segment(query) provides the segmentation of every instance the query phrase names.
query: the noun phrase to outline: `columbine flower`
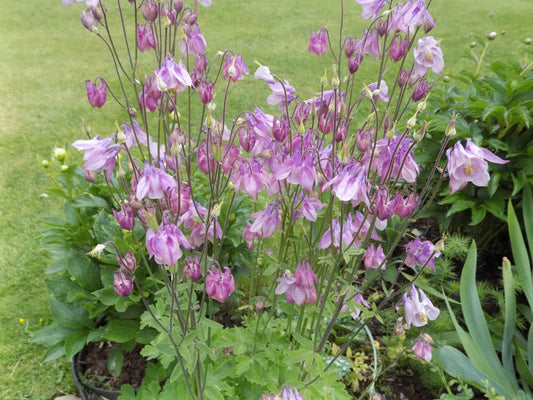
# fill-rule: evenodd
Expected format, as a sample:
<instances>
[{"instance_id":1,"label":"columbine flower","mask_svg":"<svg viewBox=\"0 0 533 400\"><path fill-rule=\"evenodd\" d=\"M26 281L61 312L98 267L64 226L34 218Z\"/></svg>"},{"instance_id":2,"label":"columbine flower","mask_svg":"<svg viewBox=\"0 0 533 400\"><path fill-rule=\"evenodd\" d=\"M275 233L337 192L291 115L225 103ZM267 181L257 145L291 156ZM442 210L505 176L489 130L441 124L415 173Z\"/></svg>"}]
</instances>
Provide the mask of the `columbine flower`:
<instances>
[{"instance_id":1,"label":"columbine flower","mask_svg":"<svg viewBox=\"0 0 533 400\"><path fill-rule=\"evenodd\" d=\"M432 358L432 354L433 350L430 344L433 343L433 339L428 334L422 334L416 343L413 347L412 350L416 357L420 359L424 359L426 362L430 362Z\"/></svg>"},{"instance_id":2,"label":"columbine flower","mask_svg":"<svg viewBox=\"0 0 533 400\"><path fill-rule=\"evenodd\" d=\"M181 61L177 64L169 54L164 60L160 69L156 70L156 76L158 79L159 90L164 91L168 91L180 93L184 91L186 87L192 87L192 80L187 70Z\"/></svg>"},{"instance_id":3,"label":"columbine flower","mask_svg":"<svg viewBox=\"0 0 533 400\"><path fill-rule=\"evenodd\" d=\"M417 46L413 51L414 55L414 65L415 71L419 76L423 76L430 67L435 73L442 73L444 63L442 51L438 45L439 43L431 36L418 39Z\"/></svg>"},{"instance_id":4,"label":"columbine flower","mask_svg":"<svg viewBox=\"0 0 533 400\"><path fill-rule=\"evenodd\" d=\"M231 295L235 289L235 285L233 276L230 269L228 267L224 267L225 272L224 270L223 274L219 268L213 269L210 270L206 278L206 292L208 296L222 303Z\"/></svg>"},{"instance_id":5,"label":"columbine flower","mask_svg":"<svg viewBox=\"0 0 533 400\"><path fill-rule=\"evenodd\" d=\"M226 56L225 63L223 69L223 77L226 79L231 79L234 83L238 80L242 80L244 78L244 74L249 74L248 66L244 62L241 55L235 55L231 56Z\"/></svg>"},{"instance_id":6,"label":"columbine flower","mask_svg":"<svg viewBox=\"0 0 533 400\"><path fill-rule=\"evenodd\" d=\"M305 399L298 391L293 385L293 387L287 386L286 388L282 389L281 396L282 400L305 400Z\"/></svg>"},{"instance_id":7,"label":"columbine flower","mask_svg":"<svg viewBox=\"0 0 533 400\"><path fill-rule=\"evenodd\" d=\"M468 137L466 147L463 147L461 143L457 142L453 148L447 150L446 154L448 158L449 184L450 193L454 193L463 188L470 182L477 186L487 187L490 177L488 173L488 161L499 164L507 163L508 161L500 158L488 150L477 146Z\"/></svg>"},{"instance_id":8,"label":"columbine flower","mask_svg":"<svg viewBox=\"0 0 533 400\"><path fill-rule=\"evenodd\" d=\"M372 83L369 85L363 88L362 94L368 97L376 100L385 102L389 101L388 92L388 87L385 81L381 79L380 83L380 87L378 88L377 82Z\"/></svg>"},{"instance_id":9,"label":"columbine flower","mask_svg":"<svg viewBox=\"0 0 533 400\"><path fill-rule=\"evenodd\" d=\"M326 30L322 27L315 35L313 30L311 31L309 44L308 47L308 51L314 53L318 55L322 55L326 54L328 45L327 34Z\"/></svg>"},{"instance_id":10,"label":"columbine flower","mask_svg":"<svg viewBox=\"0 0 533 400\"><path fill-rule=\"evenodd\" d=\"M64 7L75 2L83 2L87 4L87 6L92 7L97 7L99 3L99 0L62 0L62 6Z\"/></svg>"},{"instance_id":11,"label":"columbine flower","mask_svg":"<svg viewBox=\"0 0 533 400\"><path fill-rule=\"evenodd\" d=\"M83 157L85 161L83 168L84 170L97 172L105 169L107 181L110 181L112 176L116 161L116 156L120 150L120 144L111 144L112 137L110 137L100 140L98 135L94 139L86 140L78 140L71 144L74 147L85 152Z\"/></svg>"},{"instance_id":12,"label":"columbine flower","mask_svg":"<svg viewBox=\"0 0 533 400\"><path fill-rule=\"evenodd\" d=\"M202 276L202 272L200 263L198 258L195 254L194 257L188 257L185 259L185 263L183 273L186 277L192 280L196 280L200 278Z\"/></svg>"},{"instance_id":13,"label":"columbine flower","mask_svg":"<svg viewBox=\"0 0 533 400\"><path fill-rule=\"evenodd\" d=\"M434 263L434 259L440 256L441 252L434 252L435 248L434 244L430 241L421 241L418 237L406 244L406 249L407 255L405 260L405 264L413 269L417 265L421 266L425 266L435 271Z\"/></svg>"},{"instance_id":14,"label":"columbine flower","mask_svg":"<svg viewBox=\"0 0 533 400\"><path fill-rule=\"evenodd\" d=\"M357 3L361 4L363 9L361 15L362 19L373 19L379 16L381 10L387 1L384 0L356 0Z\"/></svg>"},{"instance_id":15,"label":"columbine flower","mask_svg":"<svg viewBox=\"0 0 533 400\"><path fill-rule=\"evenodd\" d=\"M175 265L177 261L183 255L181 247L188 249L191 249L192 247L186 238L176 225L169 223L163 223L155 234L151 228L146 233L146 247L150 258L154 258L156 262L161 265L171 266Z\"/></svg>"},{"instance_id":16,"label":"columbine flower","mask_svg":"<svg viewBox=\"0 0 533 400\"><path fill-rule=\"evenodd\" d=\"M87 97L89 102L92 107L100 108L105 104L107 96L107 84L105 80L101 78L96 78L94 85L90 80L86 80L86 85ZM99 80L100 82L97 86L96 83Z\"/></svg>"},{"instance_id":17,"label":"columbine flower","mask_svg":"<svg viewBox=\"0 0 533 400\"><path fill-rule=\"evenodd\" d=\"M412 326L419 327L426 325L429 320L434 320L440 315L440 310L433 305L429 299L421 289L419 289L420 297L413 283L411 286L410 295L406 293L403 296L403 302L405 313L405 317L407 329L408 329Z\"/></svg>"},{"instance_id":18,"label":"columbine flower","mask_svg":"<svg viewBox=\"0 0 533 400\"><path fill-rule=\"evenodd\" d=\"M304 302L310 304L315 302L318 296L314 285L318 281L308 262L305 260L299 262L294 274L293 276L289 271L285 271L283 277L277 279L279 283L275 291L276 295L285 294L288 303L295 303L301 306Z\"/></svg>"},{"instance_id":19,"label":"columbine flower","mask_svg":"<svg viewBox=\"0 0 533 400\"><path fill-rule=\"evenodd\" d=\"M121 210L119 211L112 209L113 214L115 218L119 224L121 228L130 231L134 228L135 224L134 213L131 204L123 202L121 202Z\"/></svg>"},{"instance_id":20,"label":"columbine flower","mask_svg":"<svg viewBox=\"0 0 533 400\"><path fill-rule=\"evenodd\" d=\"M122 297L126 297L130 295L132 291L133 287L133 283L132 279L127 276L123 271L119 270L114 272L114 290L117 295Z\"/></svg>"},{"instance_id":21,"label":"columbine flower","mask_svg":"<svg viewBox=\"0 0 533 400\"><path fill-rule=\"evenodd\" d=\"M352 307L351 307L346 303L341 307L341 312L344 312L352 310L351 315L352 319L357 320L361 312L361 308L356 305L352 305ZM353 297L351 301L351 302L356 303L360 306L363 306L370 310L370 306L363 297L361 293L359 293Z\"/></svg>"},{"instance_id":22,"label":"columbine flower","mask_svg":"<svg viewBox=\"0 0 533 400\"><path fill-rule=\"evenodd\" d=\"M151 199L159 199L163 198L166 191L177 186L176 180L162 168L157 168L145 162L145 167L137 184L136 193L136 198L140 200L147 196Z\"/></svg>"},{"instance_id":23,"label":"columbine flower","mask_svg":"<svg viewBox=\"0 0 533 400\"><path fill-rule=\"evenodd\" d=\"M140 51L143 52L151 48L155 49L157 45L157 40L151 24L140 25L138 22L137 27L137 45Z\"/></svg>"},{"instance_id":24,"label":"columbine flower","mask_svg":"<svg viewBox=\"0 0 533 400\"><path fill-rule=\"evenodd\" d=\"M385 260L385 255L382 248L381 244L376 248L374 244L372 243L368 245L368 246L365 252L364 258L364 262L365 270L374 269L381 267L382 271L386 269Z\"/></svg>"}]
</instances>

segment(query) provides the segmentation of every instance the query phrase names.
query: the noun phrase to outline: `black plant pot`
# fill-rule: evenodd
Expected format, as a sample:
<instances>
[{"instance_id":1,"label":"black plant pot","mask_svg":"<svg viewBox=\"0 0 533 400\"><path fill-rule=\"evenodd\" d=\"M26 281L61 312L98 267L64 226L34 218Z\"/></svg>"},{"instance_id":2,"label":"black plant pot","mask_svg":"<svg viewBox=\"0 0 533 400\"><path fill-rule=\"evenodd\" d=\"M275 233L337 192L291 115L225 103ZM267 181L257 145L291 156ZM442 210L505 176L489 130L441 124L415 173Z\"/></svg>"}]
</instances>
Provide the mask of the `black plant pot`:
<instances>
[{"instance_id":1,"label":"black plant pot","mask_svg":"<svg viewBox=\"0 0 533 400\"><path fill-rule=\"evenodd\" d=\"M120 390L108 390L95 386L87 381L84 376L82 366L82 359L85 349L83 349L75 355L71 361L71 369L74 382L82 400L117 400L121 393Z\"/></svg>"}]
</instances>

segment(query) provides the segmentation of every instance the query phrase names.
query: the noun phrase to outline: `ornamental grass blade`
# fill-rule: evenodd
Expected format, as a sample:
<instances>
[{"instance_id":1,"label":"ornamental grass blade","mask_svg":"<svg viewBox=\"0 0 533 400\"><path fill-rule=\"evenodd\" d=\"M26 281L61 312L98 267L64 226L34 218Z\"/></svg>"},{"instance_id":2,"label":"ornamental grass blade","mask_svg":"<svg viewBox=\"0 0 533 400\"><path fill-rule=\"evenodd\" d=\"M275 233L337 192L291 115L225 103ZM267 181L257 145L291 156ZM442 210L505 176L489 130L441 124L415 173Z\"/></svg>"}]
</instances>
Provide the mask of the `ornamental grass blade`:
<instances>
[{"instance_id":1,"label":"ornamental grass blade","mask_svg":"<svg viewBox=\"0 0 533 400\"><path fill-rule=\"evenodd\" d=\"M464 347L470 359L474 365L492 379L504 392L498 394L511 398L516 392L516 387L510 378L509 373L505 371L495 350L479 299L476 286L476 274L477 258L475 241L473 241L470 249L461 275L460 288L460 295L464 319L469 332L468 336L470 340L463 341L465 335L460 335Z\"/></svg>"},{"instance_id":2,"label":"ornamental grass blade","mask_svg":"<svg viewBox=\"0 0 533 400\"><path fill-rule=\"evenodd\" d=\"M505 303L504 308L504 327L502 343L502 361L504 370L507 372L515 387L518 387L518 383L516 379L515 368L513 357L513 340L516 330L516 300L515 285L510 262L505 258L502 265L503 278L504 294Z\"/></svg>"},{"instance_id":3,"label":"ornamental grass blade","mask_svg":"<svg viewBox=\"0 0 533 400\"><path fill-rule=\"evenodd\" d=\"M530 184L526 183L523 190L523 218L524 226L526 233L527 240L530 253L531 260L533 260L533 197Z\"/></svg>"},{"instance_id":4,"label":"ornamental grass blade","mask_svg":"<svg viewBox=\"0 0 533 400\"><path fill-rule=\"evenodd\" d=\"M508 223L512 252L517 273L520 284L529 304L530 308L533 308L533 284L531 272L531 267L529 259L529 255L525 244L520 225L511 202L509 202L508 209ZM533 211L531 192L528 197L525 189L523 207L524 218L526 225L526 231L533 229L533 228L527 226L529 217L525 217ZM528 236L531 234L528 231Z\"/></svg>"}]
</instances>

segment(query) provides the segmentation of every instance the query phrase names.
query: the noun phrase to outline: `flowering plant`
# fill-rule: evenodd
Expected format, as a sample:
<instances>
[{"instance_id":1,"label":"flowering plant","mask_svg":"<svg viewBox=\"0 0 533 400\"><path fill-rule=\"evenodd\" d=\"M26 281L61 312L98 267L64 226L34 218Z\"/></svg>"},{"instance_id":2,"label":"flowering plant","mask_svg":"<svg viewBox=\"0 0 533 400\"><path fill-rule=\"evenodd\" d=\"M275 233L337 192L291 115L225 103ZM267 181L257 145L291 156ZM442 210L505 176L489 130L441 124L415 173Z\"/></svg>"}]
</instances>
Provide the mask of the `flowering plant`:
<instances>
[{"instance_id":1,"label":"flowering plant","mask_svg":"<svg viewBox=\"0 0 533 400\"><path fill-rule=\"evenodd\" d=\"M101 39L109 49L116 72L114 80L101 78L86 82L88 102L94 107L104 107L109 95L124 109L124 121L109 135L74 141L73 146L83 152L85 179L104 186L113 205L114 224L122 229L113 238L96 244L90 255L116 260L113 283L116 296L141 301L146 310L139 318L139 327L152 333L142 355L158 360L163 383L149 382L141 390L164 397L177 392L187 399L264 398L350 398L349 391L338 377L346 375L341 360L362 331L374 342L367 324L373 319L383 322L382 313L403 302L406 325L402 315L390 332L423 327L440 313L422 289L416 287L418 278L433 265L444 243L406 237L407 228L431 198L432 179L442 180L447 170L453 192L468 184L487 185L487 162L505 162L470 142L445 151L449 161L440 160L455 129L451 121L441 151L426 182L417 183L419 168L412 149L423 140L428 122L418 120L432 85L429 74L442 72L444 61L438 41L432 35L416 39L421 30L428 34L435 24L423 1L358 0L370 25L359 38L342 36L342 23L337 47L326 27L311 33L308 50L319 56L330 54L335 63L329 80L326 72L314 98L301 100L294 87L261 64L253 75L269 86L268 112L258 107L233 113L226 104L234 86L252 72L242 56L231 51L218 52L209 59L200 26L198 1L189 7L181 1L131 0L107 9L101 0L85 1L89 9L82 14L82 25ZM430 361L432 337L424 333L412 348L416 357ZM378 63L376 82L362 85L357 72L369 60ZM124 45L119 48L110 13L117 13ZM365 391L373 392L379 370L374 347L374 368ZM132 388L124 387L123 398L134 398ZM199 0L201 6L211 6L210 0ZM128 35L131 22L136 35Z\"/></svg>"}]
</instances>

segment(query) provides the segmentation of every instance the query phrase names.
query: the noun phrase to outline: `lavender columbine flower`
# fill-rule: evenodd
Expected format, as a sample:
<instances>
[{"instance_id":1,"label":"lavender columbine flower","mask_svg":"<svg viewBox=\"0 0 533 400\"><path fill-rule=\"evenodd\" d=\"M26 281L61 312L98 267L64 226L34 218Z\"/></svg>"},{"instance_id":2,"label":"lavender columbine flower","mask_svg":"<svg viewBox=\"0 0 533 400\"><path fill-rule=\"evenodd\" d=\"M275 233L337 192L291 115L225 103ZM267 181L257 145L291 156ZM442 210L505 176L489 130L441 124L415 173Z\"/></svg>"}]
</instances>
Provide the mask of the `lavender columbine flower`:
<instances>
[{"instance_id":1,"label":"lavender columbine flower","mask_svg":"<svg viewBox=\"0 0 533 400\"><path fill-rule=\"evenodd\" d=\"M382 268L382 270L386 270L385 255L381 244L377 247L372 243L370 243L367 248L364 255L364 262L365 270Z\"/></svg>"},{"instance_id":2,"label":"lavender columbine flower","mask_svg":"<svg viewBox=\"0 0 533 400\"><path fill-rule=\"evenodd\" d=\"M113 214L115 218L119 224L122 229L130 231L134 228L135 224L134 213L131 204L125 202L121 202L121 210L119 211L112 209Z\"/></svg>"},{"instance_id":3,"label":"lavender columbine flower","mask_svg":"<svg viewBox=\"0 0 533 400\"><path fill-rule=\"evenodd\" d=\"M164 91L169 90L174 93L181 93L188 87L192 87L192 80L187 70L181 61L177 64L169 54L162 63L161 67L156 72L156 76L158 79L159 90Z\"/></svg>"},{"instance_id":4,"label":"lavender columbine flower","mask_svg":"<svg viewBox=\"0 0 533 400\"><path fill-rule=\"evenodd\" d=\"M418 265L421 266L425 266L433 270L435 270L434 262L435 258L439 257L442 253L434 251L435 247L431 241L421 241L418 237L406 244L406 249L407 255L405 260L405 264L409 267L414 268Z\"/></svg>"},{"instance_id":5,"label":"lavender columbine flower","mask_svg":"<svg viewBox=\"0 0 533 400\"><path fill-rule=\"evenodd\" d=\"M107 181L110 181L112 176L116 161L116 156L120 150L120 144L111 144L112 137L110 137L100 140L98 135L94 139L86 140L78 140L71 144L72 146L84 151L84 155L83 157L85 161L83 168L84 170L97 172L105 169Z\"/></svg>"},{"instance_id":6,"label":"lavender columbine flower","mask_svg":"<svg viewBox=\"0 0 533 400\"><path fill-rule=\"evenodd\" d=\"M105 80L101 78L96 78L94 85L90 80L86 80L86 87L87 97L89 102L92 107L100 108L105 104L107 97L107 84ZM97 86L96 82L99 80L100 82Z\"/></svg>"},{"instance_id":7,"label":"lavender columbine flower","mask_svg":"<svg viewBox=\"0 0 533 400\"><path fill-rule=\"evenodd\" d=\"M160 199L164 197L166 191L177 186L176 180L162 168L157 168L151 165L146 162L140 178L137 184L135 197L140 200L147 196L151 199Z\"/></svg>"},{"instance_id":8,"label":"lavender columbine flower","mask_svg":"<svg viewBox=\"0 0 533 400\"><path fill-rule=\"evenodd\" d=\"M352 310L350 314L353 320L357 320L361 312L361 307L363 306L367 308L368 309L370 309L370 305L367 302L363 297L361 293L357 293L351 300L351 303L356 303L358 305L352 304L351 304L351 308L345 301L345 303L341 308L341 312L344 312ZM346 300L346 295L345 298Z\"/></svg>"},{"instance_id":9,"label":"lavender columbine flower","mask_svg":"<svg viewBox=\"0 0 533 400\"><path fill-rule=\"evenodd\" d=\"M361 4L363 9L361 14L361 18L366 19L373 19L379 16L382 9L386 2L385 0L356 0L357 3Z\"/></svg>"},{"instance_id":10,"label":"lavender columbine flower","mask_svg":"<svg viewBox=\"0 0 533 400\"><path fill-rule=\"evenodd\" d=\"M472 182L475 186L487 187L490 177L488 173L488 161L499 164L503 164L508 163L485 148L479 147L472 142L468 137L466 147L463 147L461 143L457 142L453 148L446 151L448 161L449 183L450 194L452 194L466 186L468 182Z\"/></svg>"},{"instance_id":11,"label":"lavender columbine flower","mask_svg":"<svg viewBox=\"0 0 533 400\"><path fill-rule=\"evenodd\" d=\"M414 65L415 71L419 76L423 76L430 67L435 73L442 73L444 63L442 51L438 45L439 43L431 36L418 39L416 48L413 49L414 57Z\"/></svg>"},{"instance_id":12,"label":"lavender columbine flower","mask_svg":"<svg viewBox=\"0 0 533 400\"><path fill-rule=\"evenodd\" d=\"M151 228L146 233L146 247L150 258L154 258L156 262L161 265L172 266L176 264L177 260L181 257L183 253L181 248L191 249L192 247L185 236L176 225L169 223L163 223L159 228L155 234Z\"/></svg>"},{"instance_id":13,"label":"lavender columbine flower","mask_svg":"<svg viewBox=\"0 0 533 400\"><path fill-rule=\"evenodd\" d=\"M421 289L419 289L420 297L413 283L411 286L410 295L404 292L403 298L403 302L405 313L406 326L408 330L412 326L419 327L426 325L429 320L434 320L440 315L440 310L433 305L429 299Z\"/></svg>"},{"instance_id":14,"label":"lavender columbine flower","mask_svg":"<svg viewBox=\"0 0 533 400\"><path fill-rule=\"evenodd\" d=\"M235 285L233 276L230 269L228 267L224 267L224 271L223 274L219 268L213 269L210 270L206 278L206 292L208 296L222 303L231 295L235 289Z\"/></svg>"},{"instance_id":15,"label":"lavender columbine flower","mask_svg":"<svg viewBox=\"0 0 533 400\"><path fill-rule=\"evenodd\" d=\"M288 303L295 303L300 306L304 303L309 304L314 303L318 297L315 286L317 279L307 260L299 262L293 276L289 271L285 271L283 277L277 279L279 283L275 291L276 295L285 294Z\"/></svg>"},{"instance_id":16,"label":"lavender columbine flower","mask_svg":"<svg viewBox=\"0 0 533 400\"><path fill-rule=\"evenodd\" d=\"M151 24L142 25L138 23L137 26L137 46L140 51L143 52L150 49L150 48L155 49L157 46L157 40Z\"/></svg>"},{"instance_id":17,"label":"lavender columbine flower","mask_svg":"<svg viewBox=\"0 0 533 400\"><path fill-rule=\"evenodd\" d=\"M200 278L202 276L202 272L200 263L198 258L196 254L195 253L194 257L188 257L185 259L185 263L183 273L186 277L192 280L196 280Z\"/></svg>"}]
</instances>

